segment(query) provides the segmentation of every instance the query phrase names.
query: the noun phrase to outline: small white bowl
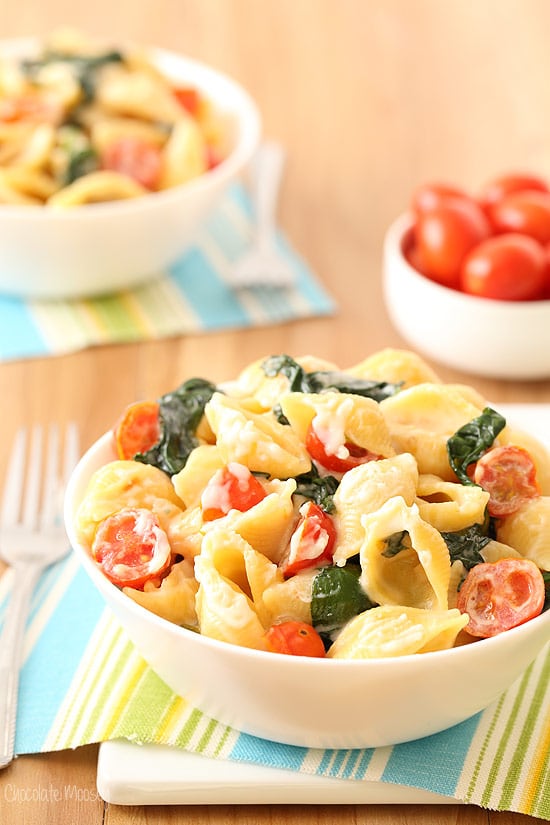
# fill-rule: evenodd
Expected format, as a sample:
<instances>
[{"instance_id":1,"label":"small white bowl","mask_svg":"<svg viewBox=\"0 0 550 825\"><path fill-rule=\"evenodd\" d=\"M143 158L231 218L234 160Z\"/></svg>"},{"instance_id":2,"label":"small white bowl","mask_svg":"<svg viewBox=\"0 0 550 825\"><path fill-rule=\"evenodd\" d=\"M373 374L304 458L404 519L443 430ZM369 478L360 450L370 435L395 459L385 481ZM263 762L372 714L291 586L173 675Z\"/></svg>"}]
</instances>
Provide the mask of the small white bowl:
<instances>
[{"instance_id":1,"label":"small white bowl","mask_svg":"<svg viewBox=\"0 0 550 825\"><path fill-rule=\"evenodd\" d=\"M550 639L550 611L514 629L495 637L445 651L366 661L305 658L253 650L213 640L159 618L129 598L105 577L77 537L74 526L75 514L93 471L115 458L112 432L106 434L83 456L68 485L65 508L66 530L79 561L146 661L173 690L212 717L239 730L271 740L304 747L335 748L356 748L385 746L430 735L461 722L490 704L522 673Z\"/></svg>"},{"instance_id":2,"label":"small white bowl","mask_svg":"<svg viewBox=\"0 0 550 825\"><path fill-rule=\"evenodd\" d=\"M228 186L245 168L258 146L261 124L258 109L248 93L229 77L197 61L164 50L152 49L147 52L161 72L179 83L197 88L215 105L228 125L232 150L218 166L185 184L129 200L84 205L64 210L39 207L0 205L0 293L27 298L71 298L95 295L131 288L166 271L194 241L197 230L209 212L221 198ZM13 57L33 54L38 47L35 39L0 42L0 55Z\"/></svg>"},{"instance_id":3,"label":"small white bowl","mask_svg":"<svg viewBox=\"0 0 550 825\"><path fill-rule=\"evenodd\" d=\"M406 259L404 252L411 240L413 221L411 214L403 214L391 225L386 234L384 245L383 284L386 307L394 325L411 347L433 360L468 373L502 379L529 380L547 378L550 374L550 300L519 302L493 300L468 295L441 285L420 274Z\"/></svg>"}]
</instances>

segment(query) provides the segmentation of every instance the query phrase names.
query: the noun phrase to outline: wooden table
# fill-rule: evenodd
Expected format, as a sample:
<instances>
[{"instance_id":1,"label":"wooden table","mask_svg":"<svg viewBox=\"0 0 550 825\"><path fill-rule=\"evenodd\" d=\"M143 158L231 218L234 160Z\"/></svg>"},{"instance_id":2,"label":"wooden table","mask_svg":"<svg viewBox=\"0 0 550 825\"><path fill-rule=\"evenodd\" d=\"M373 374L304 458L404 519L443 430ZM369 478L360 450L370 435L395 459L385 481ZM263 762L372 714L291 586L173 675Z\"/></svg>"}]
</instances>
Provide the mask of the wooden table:
<instances>
[{"instance_id":1,"label":"wooden table","mask_svg":"<svg viewBox=\"0 0 550 825\"><path fill-rule=\"evenodd\" d=\"M332 292L339 305L337 316L275 327L179 338L160 342L91 349L71 356L1 364L2 429L0 459L5 462L16 427L37 422L77 420L86 447L110 426L126 403L141 397L155 397L193 374L227 379L252 359L275 352L314 353L346 366L385 346L405 346L384 311L380 279L382 239L387 224L405 207L413 187L426 180L445 179L474 189L489 177L514 167L550 173L550 107L548 100L550 4L542 0L124 0L75 4L66 0L11 2L2 19L3 36L40 34L66 22L98 35L149 42L188 53L230 73L249 88L262 110L266 134L282 140L290 154L279 219L291 239ZM73 783L88 800L95 789L97 748L89 747L72 752L22 757L0 775L0 823L164 823L185 821L194 825L346 823L448 825L517 825L527 817L460 806L239 807L125 808L94 801L7 802L6 784L21 790L20 798L37 786L59 788ZM550 401L550 384L479 380L435 365L444 380L471 382L493 401Z\"/></svg>"}]
</instances>

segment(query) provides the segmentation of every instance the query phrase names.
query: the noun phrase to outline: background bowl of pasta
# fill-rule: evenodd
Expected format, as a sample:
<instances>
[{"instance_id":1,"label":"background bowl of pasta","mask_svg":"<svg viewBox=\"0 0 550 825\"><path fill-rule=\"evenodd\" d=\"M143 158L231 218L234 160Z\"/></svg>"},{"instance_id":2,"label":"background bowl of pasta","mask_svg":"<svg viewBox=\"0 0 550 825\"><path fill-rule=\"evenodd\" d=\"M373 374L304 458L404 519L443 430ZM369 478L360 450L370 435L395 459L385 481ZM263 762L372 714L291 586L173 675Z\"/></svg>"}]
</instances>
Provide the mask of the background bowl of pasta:
<instances>
[{"instance_id":1,"label":"background bowl of pasta","mask_svg":"<svg viewBox=\"0 0 550 825\"><path fill-rule=\"evenodd\" d=\"M32 39L0 42L0 293L35 298L67 298L102 294L129 288L164 273L191 245L203 220L246 166L258 144L261 118L250 95L228 76L194 60L159 49L90 42L74 32L58 32L45 42Z\"/></svg>"},{"instance_id":2,"label":"background bowl of pasta","mask_svg":"<svg viewBox=\"0 0 550 825\"><path fill-rule=\"evenodd\" d=\"M547 378L550 374L550 301L546 298L534 300L500 300L469 294L442 284L425 276L413 266L411 254L414 218L411 212L400 216L388 229L384 244L383 285L386 307L393 324L410 346L431 359L467 373L503 379L529 380Z\"/></svg>"},{"instance_id":3,"label":"background bowl of pasta","mask_svg":"<svg viewBox=\"0 0 550 825\"><path fill-rule=\"evenodd\" d=\"M286 356L267 359L271 372L267 388L256 363L235 384L217 386L194 378L158 401L138 403L85 454L67 486L65 517L68 534L79 561L144 658L175 692L223 723L259 737L305 747L355 748L384 746L433 734L467 719L495 700L529 665L550 639L550 610L543 610L548 553L539 527L542 509L550 517L550 461L544 445L508 425L493 411L487 412L474 389L442 384L417 355L387 350L346 373L325 370L308 358L309 372ZM466 485L428 473L425 461L446 461L443 441L459 424L476 420L483 415L483 434L498 424L501 445L528 448L540 471L540 489L533 487L527 516L509 517L494 541L484 525L489 494L480 485ZM315 407L325 433L329 412L359 439L357 427L377 440L378 457L343 471L337 485L316 475L306 451L297 444L295 431ZM459 581L469 582L472 571L505 569L517 585L518 615L488 638L463 637L469 616L457 606ZM168 433L179 399L193 414L192 429L198 440L176 472L162 462L173 460ZM406 439L406 414L434 427L410 442L415 454L388 446L387 428ZM159 409L164 409L161 441L155 431L148 460L134 460L136 441L155 427ZM318 392L288 391L288 375L277 372L283 363ZM224 451L237 443L250 457L224 463ZM322 486L334 507L319 499L317 510L307 497ZM282 423L268 412L277 399L289 423ZM323 557L330 528L336 531L330 562ZM379 384L381 375L402 376L403 384ZM374 389L389 397L362 397L356 393ZM136 557L133 548L140 546L147 535L148 551ZM493 600L507 609L500 588ZM523 588L525 567L534 584Z\"/></svg>"}]
</instances>

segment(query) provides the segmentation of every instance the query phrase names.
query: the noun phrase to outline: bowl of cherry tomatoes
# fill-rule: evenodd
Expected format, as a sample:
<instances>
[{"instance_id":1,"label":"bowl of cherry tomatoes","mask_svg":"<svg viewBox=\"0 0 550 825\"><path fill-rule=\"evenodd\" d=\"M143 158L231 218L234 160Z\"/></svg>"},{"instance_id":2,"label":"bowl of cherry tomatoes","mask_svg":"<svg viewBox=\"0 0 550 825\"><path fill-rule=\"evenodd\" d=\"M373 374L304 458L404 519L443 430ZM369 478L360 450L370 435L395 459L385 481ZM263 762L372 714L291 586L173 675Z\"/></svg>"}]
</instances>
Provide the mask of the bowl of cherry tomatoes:
<instances>
[{"instance_id":1,"label":"bowl of cherry tomatoes","mask_svg":"<svg viewBox=\"0 0 550 825\"><path fill-rule=\"evenodd\" d=\"M448 183L423 184L414 192L408 209L388 229L384 245L384 295L388 312L394 325L410 345L432 359L462 371L501 379L534 380L550 376L550 182L539 176L518 173L504 175L489 182L475 195Z\"/></svg>"}]
</instances>

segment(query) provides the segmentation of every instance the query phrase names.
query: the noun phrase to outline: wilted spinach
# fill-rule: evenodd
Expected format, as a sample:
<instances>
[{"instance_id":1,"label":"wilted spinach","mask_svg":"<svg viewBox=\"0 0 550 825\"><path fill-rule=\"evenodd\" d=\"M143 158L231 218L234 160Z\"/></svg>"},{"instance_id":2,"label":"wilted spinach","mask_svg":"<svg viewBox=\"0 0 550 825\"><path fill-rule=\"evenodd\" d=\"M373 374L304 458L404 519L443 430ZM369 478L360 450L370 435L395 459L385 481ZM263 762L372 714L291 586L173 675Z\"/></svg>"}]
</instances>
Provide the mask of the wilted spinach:
<instances>
[{"instance_id":1,"label":"wilted spinach","mask_svg":"<svg viewBox=\"0 0 550 825\"><path fill-rule=\"evenodd\" d=\"M477 461L485 451L491 447L495 439L507 423L505 418L499 413L487 406L479 416L473 419L462 427L447 440L447 452L450 465L463 485L478 486L467 476L467 469L469 465Z\"/></svg>"},{"instance_id":2,"label":"wilted spinach","mask_svg":"<svg viewBox=\"0 0 550 825\"><path fill-rule=\"evenodd\" d=\"M32 79L36 76L38 71L45 66L54 63L66 63L71 69L74 76L81 88L85 102L92 101L95 95L96 77L97 70L108 63L119 63L124 61L123 54L116 49L95 55L83 55L49 50L41 58L22 61L22 70Z\"/></svg>"},{"instance_id":3,"label":"wilted spinach","mask_svg":"<svg viewBox=\"0 0 550 825\"><path fill-rule=\"evenodd\" d=\"M321 633L329 634L340 629L354 616L374 606L363 590L359 581L361 570L360 566L347 563L344 567L333 566L322 568L313 580L311 610L313 626Z\"/></svg>"},{"instance_id":4,"label":"wilted spinach","mask_svg":"<svg viewBox=\"0 0 550 825\"><path fill-rule=\"evenodd\" d=\"M339 481L334 477L329 475L325 476L321 476L313 464L311 468L307 473L299 475L295 478L297 486L295 493L311 500L327 513L333 512L334 508L333 496L339 486Z\"/></svg>"},{"instance_id":5,"label":"wilted spinach","mask_svg":"<svg viewBox=\"0 0 550 825\"><path fill-rule=\"evenodd\" d=\"M383 557L390 558L395 556L402 550L410 548L410 542L407 531L403 530L392 534L384 540L385 548L381 554Z\"/></svg>"},{"instance_id":6,"label":"wilted spinach","mask_svg":"<svg viewBox=\"0 0 550 825\"><path fill-rule=\"evenodd\" d=\"M491 537L485 532L485 527L480 524L475 524L461 530L452 532L441 532L449 551L451 564L455 561L461 561L467 571L471 568L484 561L481 551L485 545L491 541Z\"/></svg>"},{"instance_id":7,"label":"wilted spinach","mask_svg":"<svg viewBox=\"0 0 550 825\"><path fill-rule=\"evenodd\" d=\"M161 434L159 441L148 452L136 454L135 460L154 465L170 475L177 473L184 467L190 453L199 443L195 433L203 415L205 406L217 389L215 385L205 379L193 378L185 382L173 392L163 395L159 400L159 419Z\"/></svg>"}]
</instances>

